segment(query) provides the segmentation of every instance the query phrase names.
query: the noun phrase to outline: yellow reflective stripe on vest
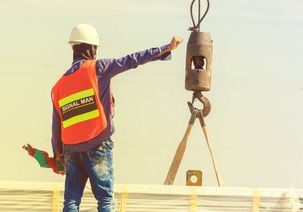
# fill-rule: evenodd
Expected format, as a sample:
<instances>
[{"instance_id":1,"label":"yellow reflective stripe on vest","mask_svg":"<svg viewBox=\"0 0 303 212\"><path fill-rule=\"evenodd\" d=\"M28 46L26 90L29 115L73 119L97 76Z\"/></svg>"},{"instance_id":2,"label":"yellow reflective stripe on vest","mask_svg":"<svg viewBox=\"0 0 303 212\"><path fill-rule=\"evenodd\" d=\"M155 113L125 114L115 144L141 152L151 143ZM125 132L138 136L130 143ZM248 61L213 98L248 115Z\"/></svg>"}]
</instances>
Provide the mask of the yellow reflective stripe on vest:
<instances>
[{"instance_id":1,"label":"yellow reflective stripe on vest","mask_svg":"<svg viewBox=\"0 0 303 212\"><path fill-rule=\"evenodd\" d=\"M70 126L84 121L98 117L100 115L98 110L94 110L92 111L75 116L62 122L63 124L63 128L66 128Z\"/></svg>"},{"instance_id":2,"label":"yellow reflective stripe on vest","mask_svg":"<svg viewBox=\"0 0 303 212\"><path fill-rule=\"evenodd\" d=\"M80 92L75 93L69 96L63 98L58 101L60 107L61 107L71 102L84 98L89 96L93 96L94 95L94 91L92 87L91 89L84 90Z\"/></svg>"}]
</instances>

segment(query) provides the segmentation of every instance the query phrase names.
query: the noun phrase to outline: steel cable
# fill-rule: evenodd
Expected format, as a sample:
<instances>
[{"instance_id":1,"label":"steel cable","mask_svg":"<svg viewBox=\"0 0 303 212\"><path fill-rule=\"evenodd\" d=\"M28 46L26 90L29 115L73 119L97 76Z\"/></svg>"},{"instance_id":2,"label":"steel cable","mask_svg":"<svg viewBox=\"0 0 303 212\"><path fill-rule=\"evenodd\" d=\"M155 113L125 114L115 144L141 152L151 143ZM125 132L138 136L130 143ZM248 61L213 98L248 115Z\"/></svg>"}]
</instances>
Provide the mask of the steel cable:
<instances>
[{"instance_id":1,"label":"steel cable","mask_svg":"<svg viewBox=\"0 0 303 212\"><path fill-rule=\"evenodd\" d=\"M198 21L196 25L193 14L193 6L196 0L193 0L190 6L190 13L193 26L193 27L190 28L191 31L199 31L200 27L200 25L204 19L208 12L210 7L210 3L209 0L207 0L207 6L206 10L201 18L201 0L198 0Z\"/></svg>"}]
</instances>

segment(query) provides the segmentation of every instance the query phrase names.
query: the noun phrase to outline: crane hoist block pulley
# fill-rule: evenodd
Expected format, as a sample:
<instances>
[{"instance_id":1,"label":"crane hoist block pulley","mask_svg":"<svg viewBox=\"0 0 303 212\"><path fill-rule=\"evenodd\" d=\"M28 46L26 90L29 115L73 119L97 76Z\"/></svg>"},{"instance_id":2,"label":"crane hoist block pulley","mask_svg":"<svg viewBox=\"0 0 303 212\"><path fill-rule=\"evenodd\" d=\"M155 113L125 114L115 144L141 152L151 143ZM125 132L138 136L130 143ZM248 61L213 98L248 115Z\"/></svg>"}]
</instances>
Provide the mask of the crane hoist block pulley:
<instances>
[{"instance_id":1,"label":"crane hoist block pulley","mask_svg":"<svg viewBox=\"0 0 303 212\"><path fill-rule=\"evenodd\" d=\"M189 38L187 45L186 61L186 65L185 70L186 70L185 81L185 89L191 91L209 91L211 87L212 66L212 62L213 42L210 33L206 32L192 31Z\"/></svg>"}]
</instances>

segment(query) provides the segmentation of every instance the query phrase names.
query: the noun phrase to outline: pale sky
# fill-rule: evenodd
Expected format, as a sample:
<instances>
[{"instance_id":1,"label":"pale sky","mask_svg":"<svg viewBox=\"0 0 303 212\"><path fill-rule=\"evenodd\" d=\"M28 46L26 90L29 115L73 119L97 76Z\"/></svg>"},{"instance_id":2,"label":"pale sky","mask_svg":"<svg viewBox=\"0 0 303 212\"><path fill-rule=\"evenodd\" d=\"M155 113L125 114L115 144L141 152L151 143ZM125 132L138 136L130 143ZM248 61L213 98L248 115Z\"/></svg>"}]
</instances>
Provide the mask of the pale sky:
<instances>
[{"instance_id":1,"label":"pale sky","mask_svg":"<svg viewBox=\"0 0 303 212\"><path fill-rule=\"evenodd\" d=\"M135 0L106 1L102 0L55 0L49 1L27 0L0 0L1 25L0 80L2 103L0 117L2 152L0 159L1 170L0 180L39 181L50 181L63 182L65 177L57 176L49 170L38 168L38 164L21 148L24 143L29 143L36 147L51 152L51 115L52 109L50 93L52 86L71 64L71 49L67 43L69 34L73 26L79 23L89 23L96 27L100 34L101 46L97 57L120 57L132 52L162 45L168 43L173 35L179 35L185 39L181 47L174 52L171 61L150 63L117 76L113 81L113 88L117 103L115 122L116 132L113 137L114 142L115 183L148 184L162 184L176 149L184 133L190 115L186 104L191 98L191 92L184 90L184 72L186 47L191 21L189 11L190 1L158 0L149 1ZM261 187L290 187L303 188L303 111L303 62L302 58L303 40L303 0L297 0L223 0L211 0L210 11L201 26L201 30L210 32L214 41L212 90L204 94L212 104L212 111L205 120L215 157L224 180L227 186ZM193 130L187 150L176 179L176 184L185 185L185 171L191 169L202 169L204 185L216 186L215 176L204 138L197 122Z\"/></svg>"}]
</instances>

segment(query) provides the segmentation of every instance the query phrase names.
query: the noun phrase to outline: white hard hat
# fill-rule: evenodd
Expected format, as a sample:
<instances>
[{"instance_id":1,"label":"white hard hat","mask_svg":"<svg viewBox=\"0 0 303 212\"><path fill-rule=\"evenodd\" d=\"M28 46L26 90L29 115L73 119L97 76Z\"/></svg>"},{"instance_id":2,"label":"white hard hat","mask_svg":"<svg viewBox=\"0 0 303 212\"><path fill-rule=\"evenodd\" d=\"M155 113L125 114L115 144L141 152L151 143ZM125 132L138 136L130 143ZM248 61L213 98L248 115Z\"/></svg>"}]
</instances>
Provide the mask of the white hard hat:
<instances>
[{"instance_id":1,"label":"white hard hat","mask_svg":"<svg viewBox=\"0 0 303 212\"><path fill-rule=\"evenodd\" d=\"M98 45L100 45L98 33L96 29L92 26L88 24L78 24L72 29L69 40L69 44L74 45L82 43L83 43L100 46Z\"/></svg>"}]
</instances>

